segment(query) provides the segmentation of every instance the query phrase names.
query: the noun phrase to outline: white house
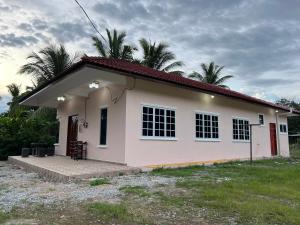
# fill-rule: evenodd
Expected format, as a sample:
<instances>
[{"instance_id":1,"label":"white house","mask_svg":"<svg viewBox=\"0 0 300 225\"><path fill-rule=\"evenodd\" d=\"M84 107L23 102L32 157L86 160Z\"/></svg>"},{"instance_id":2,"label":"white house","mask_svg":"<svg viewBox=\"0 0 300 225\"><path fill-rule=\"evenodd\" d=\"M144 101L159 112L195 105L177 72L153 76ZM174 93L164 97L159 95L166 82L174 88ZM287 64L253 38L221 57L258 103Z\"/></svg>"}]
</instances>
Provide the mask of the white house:
<instances>
[{"instance_id":1,"label":"white house","mask_svg":"<svg viewBox=\"0 0 300 225\"><path fill-rule=\"evenodd\" d=\"M289 153L287 117L300 113L281 106L245 95L234 91L178 76L179 75L158 71L125 61L95 57L85 57L71 68L35 90L24 98L20 104L36 106L45 106L57 108L57 113L60 124L59 135L59 143L55 144L55 151L57 155L70 155L68 142L75 140L88 141L87 158L92 159L126 164L132 166L153 166L203 163L227 160L248 159L250 146L250 131L249 124L261 124L253 127L252 144L254 158L270 157L277 155L288 157Z\"/></svg>"}]
</instances>

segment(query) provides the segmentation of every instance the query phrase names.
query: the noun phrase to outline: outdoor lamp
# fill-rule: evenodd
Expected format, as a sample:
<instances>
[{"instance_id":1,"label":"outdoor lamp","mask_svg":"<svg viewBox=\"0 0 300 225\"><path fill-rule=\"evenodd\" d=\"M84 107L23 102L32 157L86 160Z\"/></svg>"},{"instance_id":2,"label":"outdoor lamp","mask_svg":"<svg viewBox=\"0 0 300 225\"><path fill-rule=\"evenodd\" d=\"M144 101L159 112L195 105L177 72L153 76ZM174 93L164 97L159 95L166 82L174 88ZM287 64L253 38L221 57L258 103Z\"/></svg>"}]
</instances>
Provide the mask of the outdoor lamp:
<instances>
[{"instance_id":1,"label":"outdoor lamp","mask_svg":"<svg viewBox=\"0 0 300 225\"><path fill-rule=\"evenodd\" d=\"M57 101L63 101L61 102L65 101L66 98L63 96L59 96L58 98L57 96Z\"/></svg>"},{"instance_id":2,"label":"outdoor lamp","mask_svg":"<svg viewBox=\"0 0 300 225\"><path fill-rule=\"evenodd\" d=\"M98 89L99 87L99 82L95 81L93 81L93 82L89 84L89 88L92 89Z\"/></svg>"}]
</instances>

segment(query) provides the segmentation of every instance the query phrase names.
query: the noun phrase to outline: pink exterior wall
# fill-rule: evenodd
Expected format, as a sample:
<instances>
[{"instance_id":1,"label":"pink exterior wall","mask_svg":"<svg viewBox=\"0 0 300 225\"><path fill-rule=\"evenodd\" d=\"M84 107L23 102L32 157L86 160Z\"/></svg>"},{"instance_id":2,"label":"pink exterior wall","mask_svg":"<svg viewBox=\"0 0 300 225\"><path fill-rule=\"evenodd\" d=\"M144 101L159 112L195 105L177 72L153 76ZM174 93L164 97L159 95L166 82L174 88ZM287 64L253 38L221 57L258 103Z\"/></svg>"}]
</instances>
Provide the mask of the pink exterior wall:
<instances>
[{"instance_id":1,"label":"pink exterior wall","mask_svg":"<svg viewBox=\"0 0 300 225\"><path fill-rule=\"evenodd\" d=\"M214 100L209 95L184 89L169 86L148 81L137 80L135 89L127 91L126 108L126 151L125 160L128 165L137 166L198 162L228 159L249 158L249 142L241 142L233 141L232 134L232 117L238 117L247 119L252 123L258 123L258 113L264 114L265 122L265 126L258 127L254 127L253 131L253 153L254 157L271 157L269 123L276 123L275 110L257 105L250 104L237 100L220 96L215 96ZM176 112L176 136L177 140L143 140L141 133L141 112L143 104L155 105L175 108ZM219 129L220 141L214 142L195 140L195 111L211 112L219 114ZM285 156L289 156L288 141L287 135L280 134L280 139L281 153ZM280 118L280 121L286 123L286 118Z\"/></svg>"},{"instance_id":2,"label":"pink exterior wall","mask_svg":"<svg viewBox=\"0 0 300 225\"><path fill-rule=\"evenodd\" d=\"M142 80L136 80L135 89L123 92L125 87L111 86L109 91L107 87L90 93L86 101L86 119L88 123L88 128L79 127L78 140L88 141L88 158L98 160L123 163L133 166L139 166L183 163L200 162L229 159L249 158L249 142L237 142L232 140L232 117L238 117L247 119L252 123L258 123L258 113L264 114L265 126L255 127L253 137L253 156L258 157L271 157L270 143L269 122L276 123L275 110L264 107L217 95L213 100L209 95L189 90ZM143 140L141 134L142 104L148 104L176 108L176 140ZM85 97L76 97L59 105L58 116L60 123L59 143L56 147L56 154L65 155L67 138L68 116L78 114L80 120L84 119ZM195 141L195 111L209 112L219 114L219 129L220 141ZM107 147L99 147L100 119L100 107L108 106L108 120ZM279 134L281 155L289 157L288 138L287 134ZM114 104L111 100L111 95L122 97ZM278 119L280 123L287 123L286 117L282 117Z\"/></svg>"},{"instance_id":3,"label":"pink exterior wall","mask_svg":"<svg viewBox=\"0 0 300 225\"><path fill-rule=\"evenodd\" d=\"M125 163L125 113L125 107L126 99L124 94L117 103L113 104L111 101L111 94L107 88L101 88L101 89L90 94L86 101L86 120L88 123L88 128L85 128L81 125L79 125L78 140L87 141L88 143L88 153L87 157L91 159L115 162L120 163ZM58 117L60 122L59 139L59 144L56 148L56 154L62 155L66 155L67 136L68 120L68 116L79 114L79 122L84 118L84 111L85 101L83 97L76 97L62 104L58 108ZM108 107L107 136L107 146L99 146L100 126L100 107ZM114 90L120 91L120 88L116 87L110 87L110 91L114 92Z\"/></svg>"}]
</instances>

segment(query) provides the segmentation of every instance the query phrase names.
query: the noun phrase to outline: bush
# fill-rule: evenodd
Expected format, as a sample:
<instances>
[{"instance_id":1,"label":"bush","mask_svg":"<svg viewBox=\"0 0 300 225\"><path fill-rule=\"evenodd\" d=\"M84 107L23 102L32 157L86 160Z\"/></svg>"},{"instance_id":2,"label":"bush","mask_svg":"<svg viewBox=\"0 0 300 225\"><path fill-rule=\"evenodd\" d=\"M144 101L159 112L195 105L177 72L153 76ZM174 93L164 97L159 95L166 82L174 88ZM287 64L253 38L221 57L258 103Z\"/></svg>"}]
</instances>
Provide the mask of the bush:
<instances>
[{"instance_id":1,"label":"bush","mask_svg":"<svg viewBox=\"0 0 300 225\"><path fill-rule=\"evenodd\" d=\"M52 145L55 143L58 130L58 121L49 121L41 119L36 118L16 117L11 117L3 115L0 118L0 160L6 160L9 155L20 155L22 147L30 147L31 142L40 142Z\"/></svg>"}]
</instances>

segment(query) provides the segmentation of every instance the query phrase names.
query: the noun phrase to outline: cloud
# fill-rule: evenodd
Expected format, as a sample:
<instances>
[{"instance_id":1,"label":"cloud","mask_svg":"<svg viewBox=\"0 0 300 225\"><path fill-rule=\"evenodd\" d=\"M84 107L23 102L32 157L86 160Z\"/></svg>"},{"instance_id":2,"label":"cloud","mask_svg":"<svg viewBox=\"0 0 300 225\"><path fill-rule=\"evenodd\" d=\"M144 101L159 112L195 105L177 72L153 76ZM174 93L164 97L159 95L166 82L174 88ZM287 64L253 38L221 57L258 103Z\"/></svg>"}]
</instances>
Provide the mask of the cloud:
<instances>
[{"instance_id":1,"label":"cloud","mask_svg":"<svg viewBox=\"0 0 300 225\"><path fill-rule=\"evenodd\" d=\"M49 27L49 31L58 41L62 42L79 41L80 41L81 38L89 38L93 35L89 32L90 28L87 26L89 25L82 25L79 20L76 22L67 22L59 23L50 28Z\"/></svg>"},{"instance_id":2,"label":"cloud","mask_svg":"<svg viewBox=\"0 0 300 225\"><path fill-rule=\"evenodd\" d=\"M14 33L10 33L6 34L0 34L0 47L23 47L28 45L37 43L38 41L38 39L33 36L25 35L16 36Z\"/></svg>"},{"instance_id":3,"label":"cloud","mask_svg":"<svg viewBox=\"0 0 300 225\"><path fill-rule=\"evenodd\" d=\"M33 31L33 28L31 24L27 23L22 23L20 24L16 27L22 30L30 32Z\"/></svg>"},{"instance_id":4,"label":"cloud","mask_svg":"<svg viewBox=\"0 0 300 225\"><path fill-rule=\"evenodd\" d=\"M96 3L93 8L95 12L99 13L100 15L104 15L108 17L111 17L112 20L126 21L130 21L135 19L139 19L143 18L143 20L150 17L152 15L150 15L142 1L139 1L129 0L127 1L122 1L102 2Z\"/></svg>"},{"instance_id":5,"label":"cloud","mask_svg":"<svg viewBox=\"0 0 300 225\"><path fill-rule=\"evenodd\" d=\"M31 23L33 27L37 30L41 31L46 29L48 27L47 22L38 18L36 18L32 20Z\"/></svg>"},{"instance_id":6,"label":"cloud","mask_svg":"<svg viewBox=\"0 0 300 225\"><path fill-rule=\"evenodd\" d=\"M251 79L253 80L249 81L249 84L261 87L272 86L278 86L289 85L291 83L295 82L299 82L299 80L288 79L274 78L259 78L257 79Z\"/></svg>"}]
</instances>

